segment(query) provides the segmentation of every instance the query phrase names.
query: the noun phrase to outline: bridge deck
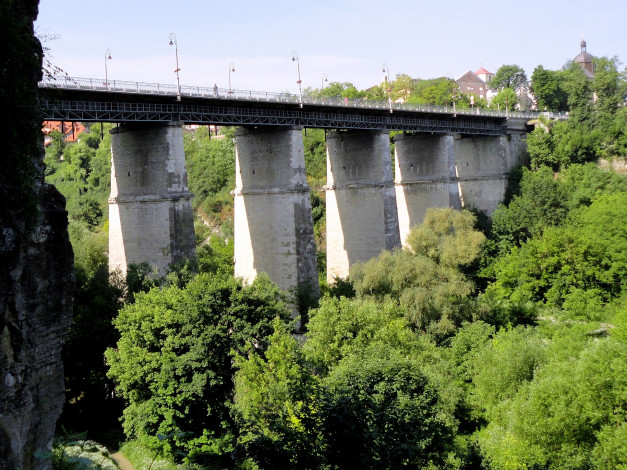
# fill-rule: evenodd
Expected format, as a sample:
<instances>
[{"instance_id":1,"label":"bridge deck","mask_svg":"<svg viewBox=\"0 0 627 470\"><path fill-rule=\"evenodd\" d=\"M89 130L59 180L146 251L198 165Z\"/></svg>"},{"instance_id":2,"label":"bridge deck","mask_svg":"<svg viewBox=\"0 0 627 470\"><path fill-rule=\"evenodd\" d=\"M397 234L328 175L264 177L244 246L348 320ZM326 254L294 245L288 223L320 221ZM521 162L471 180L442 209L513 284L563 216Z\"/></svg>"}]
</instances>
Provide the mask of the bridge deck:
<instances>
[{"instance_id":1,"label":"bridge deck","mask_svg":"<svg viewBox=\"0 0 627 470\"><path fill-rule=\"evenodd\" d=\"M189 124L237 126L300 126L314 128L344 129L393 130L414 132L498 135L505 133L508 127L508 118L527 121L538 113L503 113L480 110L460 110L455 113L452 107L438 107L369 101L350 101L305 97L301 104L299 96L266 92L251 92L193 87L181 87L181 100L177 101L176 87L167 85L120 82L105 83L94 79L65 79L61 81L41 82L39 92L41 109L45 120L93 122L166 122L177 121Z\"/></svg>"}]
</instances>

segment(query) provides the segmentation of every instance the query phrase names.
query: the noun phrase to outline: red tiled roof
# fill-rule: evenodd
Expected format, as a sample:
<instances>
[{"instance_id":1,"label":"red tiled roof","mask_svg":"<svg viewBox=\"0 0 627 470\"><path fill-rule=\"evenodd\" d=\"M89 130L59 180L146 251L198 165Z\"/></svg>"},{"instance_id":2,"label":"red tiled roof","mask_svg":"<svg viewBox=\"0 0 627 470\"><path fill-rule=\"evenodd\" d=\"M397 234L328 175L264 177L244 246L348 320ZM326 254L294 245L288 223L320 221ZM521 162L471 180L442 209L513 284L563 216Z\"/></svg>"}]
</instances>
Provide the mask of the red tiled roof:
<instances>
[{"instance_id":1,"label":"red tiled roof","mask_svg":"<svg viewBox=\"0 0 627 470\"><path fill-rule=\"evenodd\" d=\"M475 72L476 75L487 74L493 75L492 74L492 73L488 71L482 66L482 67Z\"/></svg>"}]
</instances>

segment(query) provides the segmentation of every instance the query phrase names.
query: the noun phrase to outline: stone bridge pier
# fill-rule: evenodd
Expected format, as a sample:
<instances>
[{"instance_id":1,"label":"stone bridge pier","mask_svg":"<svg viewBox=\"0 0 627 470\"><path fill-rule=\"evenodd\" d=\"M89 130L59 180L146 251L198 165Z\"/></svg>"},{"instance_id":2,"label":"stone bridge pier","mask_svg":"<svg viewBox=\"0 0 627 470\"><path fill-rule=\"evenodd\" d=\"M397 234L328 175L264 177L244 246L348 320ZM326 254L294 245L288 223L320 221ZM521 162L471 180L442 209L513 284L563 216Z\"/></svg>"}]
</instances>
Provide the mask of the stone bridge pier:
<instances>
[{"instance_id":1,"label":"stone bridge pier","mask_svg":"<svg viewBox=\"0 0 627 470\"><path fill-rule=\"evenodd\" d=\"M331 284L336 278L347 278L351 264L360 261L366 261L377 256L384 250L389 250L400 246L400 237L391 160L389 133L380 131L330 131L327 135L326 236L327 234L327 279Z\"/></svg>"},{"instance_id":2,"label":"stone bridge pier","mask_svg":"<svg viewBox=\"0 0 627 470\"><path fill-rule=\"evenodd\" d=\"M394 139L395 147L395 184L401 240L404 244L411 227L422 222L427 209L434 207L452 207L457 209L461 208L460 190L455 177L455 166L454 139L452 135L416 134L404 134L397 135Z\"/></svg>"},{"instance_id":3,"label":"stone bridge pier","mask_svg":"<svg viewBox=\"0 0 627 470\"><path fill-rule=\"evenodd\" d=\"M404 243L411 227L422 222L427 209L433 207L446 207L476 209L491 214L498 206L504 197L510 171L526 160L526 145L524 134L514 132L503 136L412 134L400 134L395 137L395 179L401 239Z\"/></svg>"},{"instance_id":4,"label":"stone bridge pier","mask_svg":"<svg viewBox=\"0 0 627 470\"><path fill-rule=\"evenodd\" d=\"M266 272L279 287L291 291L300 286L310 290L313 295L318 296L319 288L309 186L306 177L301 127L265 127L261 128L239 128L236 134L236 187L234 191L234 225L235 275L251 282L260 272Z\"/></svg>"},{"instance_id":5,"label":"stone bridge pier","mask_svg":"<svg viewBox=\"0 0 627 470\"><path fill-rule=\"evenodd\" d=\"M191 201L192 195L188 189L181 123L157 124L134 123L122 125L112 131L112 157L111 190L109 201L109 268L126 274L129 264L147 262L163 275L170 264L195 255L195 241Z\"/></svg>"}]
</instances>

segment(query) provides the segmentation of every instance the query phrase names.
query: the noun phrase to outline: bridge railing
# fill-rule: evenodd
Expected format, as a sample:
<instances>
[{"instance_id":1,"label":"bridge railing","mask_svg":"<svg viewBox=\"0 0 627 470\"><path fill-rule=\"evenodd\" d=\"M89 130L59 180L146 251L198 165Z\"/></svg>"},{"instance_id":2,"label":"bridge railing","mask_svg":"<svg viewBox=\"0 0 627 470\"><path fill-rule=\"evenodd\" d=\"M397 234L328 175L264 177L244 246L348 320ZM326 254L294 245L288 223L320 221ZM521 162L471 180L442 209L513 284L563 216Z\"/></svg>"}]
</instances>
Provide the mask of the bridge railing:
<instances>
[{"instance_id":1,"label":"bridge railing","mask_svg":"<svg viewBox=\"0 0 627 470\"><path fill-rule=\"evenodd\" d=\"M455 108L448 106L425 105L410 103L392 103L381 101L361 99L348 99L337 97L325 97L309 95L303 95L302 104L321 105L339 107L350 107L364 109L385 109L407 111L447 114L474 115L533 119L544 113L529 111L504 111L475 108ZM53 88L87 90L116 93L145 94L151 94L169 96L177 96L177 86L173 84L166 84L112 80L63 76L49 76L39 83L40 88ZM300 103L299 95L286 92L275 92L227 89L216 87L206 87L182 85L180 89L180 96L187 97L212 98L216 99L271 102L276 103ZM558 117L550 112L548 117Z\"/></svg>"}]
</instances>

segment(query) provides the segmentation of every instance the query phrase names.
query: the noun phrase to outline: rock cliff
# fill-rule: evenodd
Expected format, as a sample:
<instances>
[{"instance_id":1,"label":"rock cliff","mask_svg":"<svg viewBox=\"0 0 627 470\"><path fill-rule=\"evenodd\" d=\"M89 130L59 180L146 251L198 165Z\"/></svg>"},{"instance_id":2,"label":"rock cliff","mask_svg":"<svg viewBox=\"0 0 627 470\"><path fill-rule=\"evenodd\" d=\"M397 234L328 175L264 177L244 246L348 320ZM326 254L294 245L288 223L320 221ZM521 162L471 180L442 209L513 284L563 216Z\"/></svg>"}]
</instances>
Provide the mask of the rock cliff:
<instances>
[{"instance_id":1,"label":"rock cliff","mask_svg":"<svg viewBox=\"0 0 627 470\"><path fill-rule=\"evenodd\" d=\"M0 36L3 46L0 58L0 101L3 105L0 120L2 154L0 176L0 469L49 469L52 463L45 455L51 443L56 421L61 412L64 400L64 381L61 350L71 317L74 284L72 251L67 232L67 217L64 198L51 186L44 183L42 121L37 109L37 83L41 76L42 49L33 32L33 22L37 14L38 0L7 0L0 3Z\"/></svg>"}]
</instances>

